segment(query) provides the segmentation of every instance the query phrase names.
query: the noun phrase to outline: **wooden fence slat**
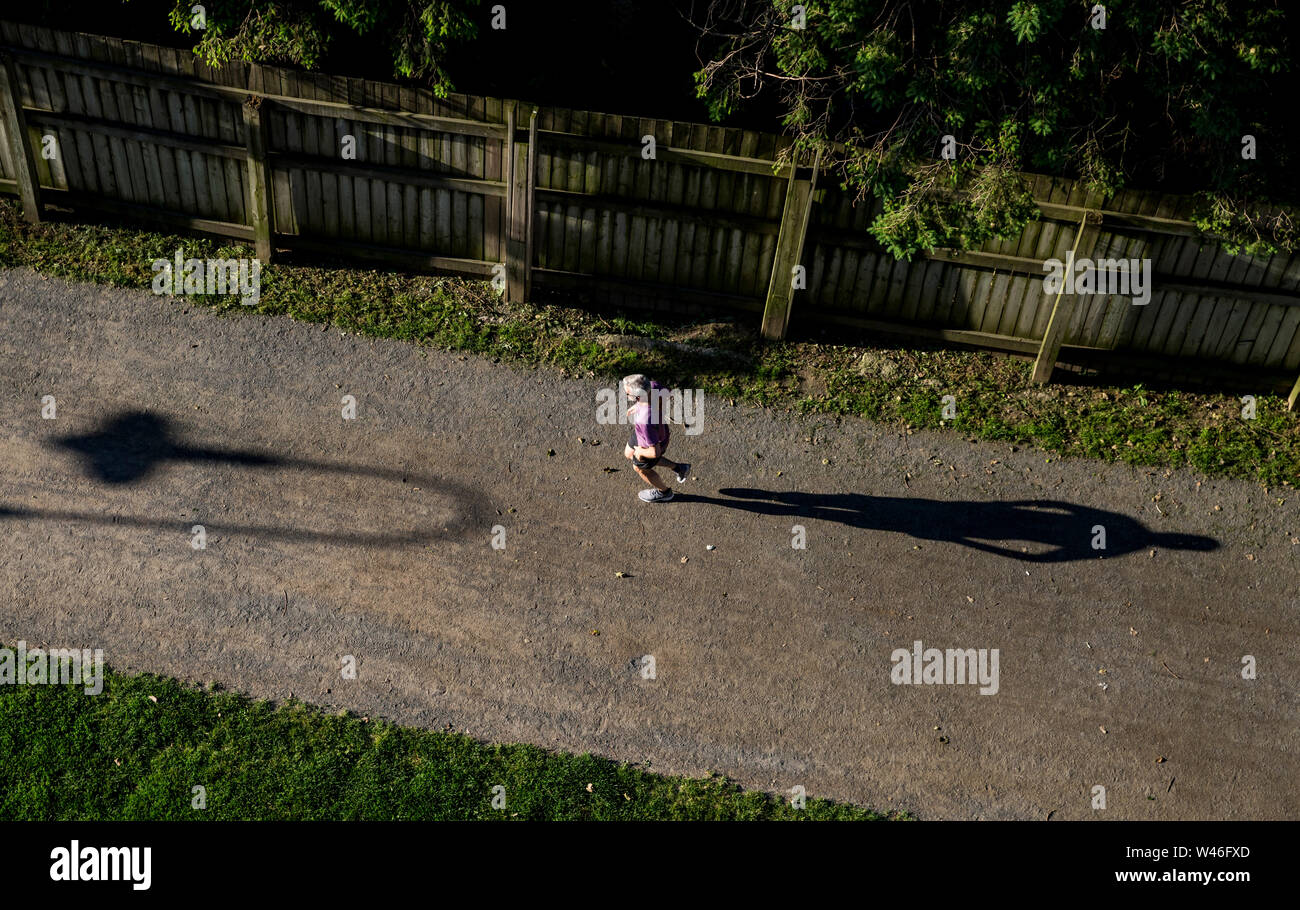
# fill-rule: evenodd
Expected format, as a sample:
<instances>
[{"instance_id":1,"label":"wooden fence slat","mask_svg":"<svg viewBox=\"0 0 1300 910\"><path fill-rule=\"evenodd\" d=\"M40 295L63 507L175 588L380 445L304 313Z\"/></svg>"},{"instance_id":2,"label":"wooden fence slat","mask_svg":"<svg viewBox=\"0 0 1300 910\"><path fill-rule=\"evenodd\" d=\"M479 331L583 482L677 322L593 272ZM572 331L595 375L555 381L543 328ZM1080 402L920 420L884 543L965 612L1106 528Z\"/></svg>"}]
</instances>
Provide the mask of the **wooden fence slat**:
<instances>
[{"instance_id":1,"label":"wooden fence slat","mask_svg":"<svg viewBox=\"0 0 1300 910\"><path fill-rule=\"evenodd\" d=\"M22 204L24 219L30 223L39 223L42 219L42 204L34 157L28 139L28 130L20 99L15 89L16 82L15 69L11 58L6 53L0 61L0 103L3 107L4 128L10 151L10 157Z\"/></svg>"},{"instance_id":2,"label":"wooden fence slat","mask_svg":"<svg viewBox=\"0 0 1300 910\"><path fill-rule=\"evenodd\" d=\"M526 175L525 194L523 199L525 234L524 300L531 300L533 284L534 250L534 228L536 221L535 201L536 195L536 178L535 157L538 144L536 119L538 110L534 109L530 121L526 163Z\"/></svg>"},{"instance_id":3,"label":"wooden fence slat","mask_svg":"<svg viewBox=\"0 0 1300 910\"><path fill-rule=\"evenodd\" d=\"M405 235L403 186L396 180L385 183L388 224L389 244L395 247L406 247ZM384 156L383 163L390 166L402 164L401 131L402 127L386 123L382 128ZM380 84L384 109L399 110L399 86L384 83ZM463 247L458 247L455 251L455 255L462 255ZM459 221L458 226L463 230L464 221Z\"/></svg>"},{"instance_id":4,"label":"wooden fence slat","mask_svg":"<svg viewBox=\"0 0 1300 910\"><path fill-rule=\"evenodd\" d=\"M467 246L465 254L469 259L484 260L485 238L485 203L490 201L477 194L469 194L466 199L467 217ZM485 172L486 151L484 136L468 136L465 140L467 148L467 164L468 176L475 179L483 179ZM481 120L485 115L485 102L482 96L471 96L467 101L467 112L471 118Z\"/></svg>"},{"instance_id":5,"label":"wooden fence slat","mask_svg":"<svg viewBox=\"0 0 1300 910\"><path fill-rule=\"evenodd\" d=\"M518 303L527 301L530 289L530 273L533 265L532 212L532 197L535 184L533 172L536 162L537 111L533 109L530 114L529 138L527 144L511 141L511 194L508 208L509 220L509 233L506 252L507 294L510 302Z\"/></svg>"},{"instance_id":6,"label":"wooden fence slat","mask_svg":"<svg viewBox=\"0 0 1300 910\"><path fill-rule=\"evenodd\" d=\"M323 182L322 171L313 167L303 167L300 172L304 190L305 205L301 215L301 225L305 227L304 233L319 237L329 236L324 225ZM332 153L332 148L321 149L319 129L316 116L309 112L303 112L296 119L302 152L305 157L318 159ZM295 95L310 100L316 99L315 81L311 72L294 72Z\"/></svg>"},{"instance_id":7,"label":"wooden fence slat","mask_svg":"<svg viewBox=\"0 0 1300 910\"><path fill-rule=\"evenodd\" d=\"M148 180L145 170L140 143L134 140L118 139L113 142L120 147L122 159L125 164L124 173L130 176L121 183L127 191L126 199L142 204L151 202ZM112 102L111 118L134 126L134 102L131 96L131 87L120 81L112 81L107 93ZM127 63L125 47L121 39L107 37L104 41L109 60L116 65L125 67ZM219 215L222 220L231 220Z\"/></svg>"},{"instance_id":8,"label":"wooden fence slat","mask_svg":"<svg viewBox=\"0 0 1300 910\"><path fill-rule=\"evenodd\" d=\"M1031 381L1040 384L1048 382L1058 359L1065 332L1073 307L1065 303L1067 297L1074 296L1066 294L1067 282L1063 280L1060 288L1055 296L1047 325L1032 372ZM1064 259L1066 278L1073 269L1073 262L1078 259L1091 257L1096 242L1101 220L1100 215L1094 212L1085 215L1078 228L1071 251Z\"/></svg>"},{"instance_id":9,"label":"wooden fence slat","mask_svg":"<svg viewBox=\"0 0 1300 910\"><path fill-rule=\"evenodd\" d=\"M367 178L367 216L366 220L371 240L376 244L393 246L397 245L390 239L386 181L381 178ZM358 122L358 161L377 166L382 166L386 163L384 125L380 122ZM377 109L382 103L382 90L378 83L366 79L362 84L366 105Z\"/></svg>"},{"instance_id":10,"label":"wooden fence slat","mask_svg":"<svg viewBox=\"0 0 1300 910\"><path fill-rule=\"evenodd\" d=\"M572 201L565 203L561 209L563 216L561 266L565 271L582 272L580 245L582 241L583 210ZM564 188L571 192L580 192L584 186L586 170L585 161L585 153L582 149L571 153L567 168ZM587 129L588 117L586 112L576 111L571 114L569 128L585 133Z\"/></svg>"},{"instance_id":11,"label":"wooden fence slat","mask_svg":"<svg viewBox=\"0 0 1300 910\"><path fill-rule=\"evenodd\" d=\"M418 210L417 245L420 250L425 251L437 249L435 245L435 191L431 186L423 185L418 188ZM434 134L427 130L420 130L416 139L417 165L422 175L431 173L436 166L434 155ZM414 95L414 108L417 113L432 113L433 108L431 92L419 91ZM495 198L492 203L499 202Z\"/></svg>"},{"instance_id":12,"label":"wooden fence slat","mask_svg":"<svg viewBox=\"0 0 1300 910\"><path fill-rule=\"evenodd\" d=\"M321 171L319 175L321 194L318 201L321 210L318 226L325 236L335 238L340 236L339 176L334 171ZM315 129L317 154L337 162L341 161L341 145L335 135L335 118L330 116L316 115L310 119ZM317 99L332 99L334 83L330 76L312 73L314 94Z\"/></svg>"},{"instance_id":13,"label":"wooden fence slat","mask_svg":"<svg viewBox=\"0 0 1300 910\"><path fill-rule=\"evenodd\" d=\"M262 102L251 99L243 105L243 118L247 147L247 202L248 222L254 233L256 257L264 263L272 262L272 230L271 201L262 110Z\"/></svg>"},{"instance_id":14,"label":"wooden fence slat","mask_svg":"<svg viewBox=\"0 0 1300 910\"><path fill-rule=\"evenodd\" d=\"M505 196L501 198L484 199L484 244L483 259L497 263L502 260L504 247L503 238ZM509 146L495 137L484 139L484 163L482 176L486 179L498 181L502 180L503 150ZM490 121L499 122L503 115L503 101L489 98L485 102L485 115Z\"/></svg>"},{"instance_id":15,"label":"wooden fence slat","mask_svg":"<svg viewBox=\"0 0 1300 910\"><path fill-rule=\"evenodd\" d=\"M141 141L133 144L139 151L144 173L143 177L144 191L150 203L160 208L167 207L167 197L163 180L160 149L156 143ZM123 89L132 111L131 121L138 127L153 128L153 117L147 87L124 84ZM140 46L132 42L125 45L126 64L143 70L145 63Z\"/></svg>"},{"instance_id":16,"label":"wooden fence slat","mask_svg":"<svg viewBox=\"0 0 1300 910\"><path fill-rule=\"evenodd\" d=\"M769 339L784 339L789 324L793 289L792 272L802 256L820 161L819 151L807 179L800 179L798 168L791 168L782 221L762 321L762 335Z\"/></svg>"},{"instance_id":17,"label":"wooden fence slat","mask_svg":"<svg viewBox=\"0 0 1300 910\"><path fill-rule=\"evenodd\" d=\"M163 207L175 207L175 200L180 199L180 189L177 172L175 149L163 143L149 143L155 150L161 184L161 193L166 202ZM145 96L149 129L167 130L170 126L169 115L163 90L156 84L148 89ZM162 73L161 62L157 47L146 45L141 50L142 64L147 71L154 73Z\"/></svg>"}]
</instances>

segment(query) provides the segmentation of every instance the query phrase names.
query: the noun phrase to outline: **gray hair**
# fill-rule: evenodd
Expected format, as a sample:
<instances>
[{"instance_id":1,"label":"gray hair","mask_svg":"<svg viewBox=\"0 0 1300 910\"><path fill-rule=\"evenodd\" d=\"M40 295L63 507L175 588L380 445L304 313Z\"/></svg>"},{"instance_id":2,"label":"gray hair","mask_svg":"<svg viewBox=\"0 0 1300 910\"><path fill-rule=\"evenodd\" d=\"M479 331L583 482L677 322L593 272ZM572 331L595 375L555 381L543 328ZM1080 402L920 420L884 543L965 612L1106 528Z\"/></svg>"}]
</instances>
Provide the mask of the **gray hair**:
<instances>
[{"instance_id":1,"label":"gray hair","mask_svg":"<svg viewBox=\"0 0 1300 910\"><path fill-rule=\"evenodd\" d=\"M648 393L650 388L650 381L646 375L637 373L629 375L623 378L622 384L625 391L630 390L635 392Z\"/></svg>"}]
</instances>

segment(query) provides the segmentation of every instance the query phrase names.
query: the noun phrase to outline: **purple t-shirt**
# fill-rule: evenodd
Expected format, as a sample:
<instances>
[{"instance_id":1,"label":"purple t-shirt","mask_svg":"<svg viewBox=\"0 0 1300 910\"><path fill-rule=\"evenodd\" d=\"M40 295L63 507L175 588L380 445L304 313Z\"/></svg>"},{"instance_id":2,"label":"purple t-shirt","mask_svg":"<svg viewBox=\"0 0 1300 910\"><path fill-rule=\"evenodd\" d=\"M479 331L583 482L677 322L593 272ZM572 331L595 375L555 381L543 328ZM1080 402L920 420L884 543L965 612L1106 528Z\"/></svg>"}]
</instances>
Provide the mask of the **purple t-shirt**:
<instances>
[{"instance_id":1,"label":"purple t-shirt","mask_svg":"<svg viewBox=\"0 0 1300 910\"><path fill-rule=\"evenodd\" d=\"M650 401L658 401L658 409L653 409L648 401L640 401L633 405L630 412L634 432L630 444L636 447L652 448L658 446L666 446L669 439L669 428L666 422L668 411L670 393L656 382L651 381L649 397Z\"/></svg>"}]
</instances>

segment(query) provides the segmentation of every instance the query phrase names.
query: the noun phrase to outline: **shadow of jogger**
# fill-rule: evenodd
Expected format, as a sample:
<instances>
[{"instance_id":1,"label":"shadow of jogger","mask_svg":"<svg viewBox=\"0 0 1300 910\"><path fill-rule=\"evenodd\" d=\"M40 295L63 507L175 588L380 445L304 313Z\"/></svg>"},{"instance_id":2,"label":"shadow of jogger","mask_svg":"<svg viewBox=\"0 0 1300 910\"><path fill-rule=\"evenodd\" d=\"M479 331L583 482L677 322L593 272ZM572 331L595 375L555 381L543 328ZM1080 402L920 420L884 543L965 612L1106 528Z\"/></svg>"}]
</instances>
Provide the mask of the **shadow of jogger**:
<instances>
[{"instance_id":1,"label":"shadow of jogger","mask_svg":"<svg viewBox=\"0 0 1300 910\"><path fill-rule=\"evenodd\" d=\"M113 485L131 484L145 478L163 463L170 461L206 461L258 466L284 465L283 459L266 454L190 446L173 440L169 421L153 413L134 411L120 414L109 419L94 433L56 438L53 444L82 456L89 474L102 482Z\"/></svg>"},{"instance_id":2,"label":"shadow of jogger","mask_svg":"<svg viewBox=\"0 0 1300 910\"><path fill-rule=\"evenodd\" d=\"M679 494L678 500L705 502L759 514L820 519L863 529L899 532L923 540L952 542L988 553L1024 561L1044 563L1063 562L1126 554L1145 548L1157 548L1211 551L1220 547L1216 539L1199 535L1154 532L1135 519L1120 513L1057 500L979 501L952 501L853 494L816 494L770 491L747 488L723 488L719 492L734 499L724 499L693 494ZM1098 526L1104 529L1105 549L1093 549ZM1013 543L1039 548L1033 552L1023 552Z\"/></svg>"},{"instance_id":3,"label":"shadow of jogger","mask_svg":"<svg viewBox=\"0 0 1300 910\"><path fill-rule=\"evenodd\" d=\"M299 470L318 475L350 475L413 485L451 500L452 521L438 523L438 528L395 529L384 533L361 533L352 529L312 530L281 525L234 523L212 525L215 529L242 535L276 538L286 541L365 546L395 546L424 544L437 540L466 536L471 530L486 529L491 509L482 493L448 479L369 465L285 457L266 452L208 447L189 444L177 439L168 418L143 411L126 411L108 419L93 433L55 438L50 445L78 454L89 477L111 486L125 486L143 481L168 462L223 463L253 468ZM112 515L0 505L0 519L12 519L109 524L161 530L174 528L178 522L144 516ZM326 496L330 485L321 483L319 495Z\"/></svg>"}]
</instances>

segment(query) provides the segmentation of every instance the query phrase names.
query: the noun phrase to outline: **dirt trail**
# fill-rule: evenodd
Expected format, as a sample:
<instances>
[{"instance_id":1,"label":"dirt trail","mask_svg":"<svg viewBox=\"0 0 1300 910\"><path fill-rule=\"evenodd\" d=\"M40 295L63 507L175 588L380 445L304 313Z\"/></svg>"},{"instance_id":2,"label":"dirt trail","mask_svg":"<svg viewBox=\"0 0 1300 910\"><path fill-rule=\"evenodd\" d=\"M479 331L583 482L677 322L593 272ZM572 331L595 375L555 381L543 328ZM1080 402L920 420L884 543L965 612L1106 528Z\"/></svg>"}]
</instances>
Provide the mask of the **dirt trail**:
<instances>
[{"instance_id":1,"label":"dirt trail","mask_svg":"<svg viewBox=\"0 0 1300 910\"><path fill-rule=\"evenodd\" d=\"M299 699L419 725L608 756L670 773L722 772L748 787L809 793L937 818L1300 818L1298 502L1241 482L1067 459L925 431L909 436L865 422L803 419L706 399L701 435L675 430L672 453L698 466L676 503L644 505L620 452L627 429L596 424L595 381L577 381L263 316L224 318L140 292L69 283L23 271L0 272L0 640L103 649L113 666L220 683L259 697ZM891 654L920 640L925 647L999 649L998 693L967 685L892 685ZM359 678L340 678L342 656L356 656ZM1090 809L1095 784L1107 787L1107 811ZM341 419L341 397L356 396L358 419ZM657 679L642 679L638 660L653 654ZM57 420L41 419L43 395L56 397ZM1241 679L1243 655L1256 658L1257 679ZM1107 550L1092 550L1095 525L1106 526ZM206 550L191 547L193 525L206 527ZM807 549L791 548L794 524L806 528ZM495 524L506 528L505 550L490 547Z\"/></svg>"}]
</instances>

